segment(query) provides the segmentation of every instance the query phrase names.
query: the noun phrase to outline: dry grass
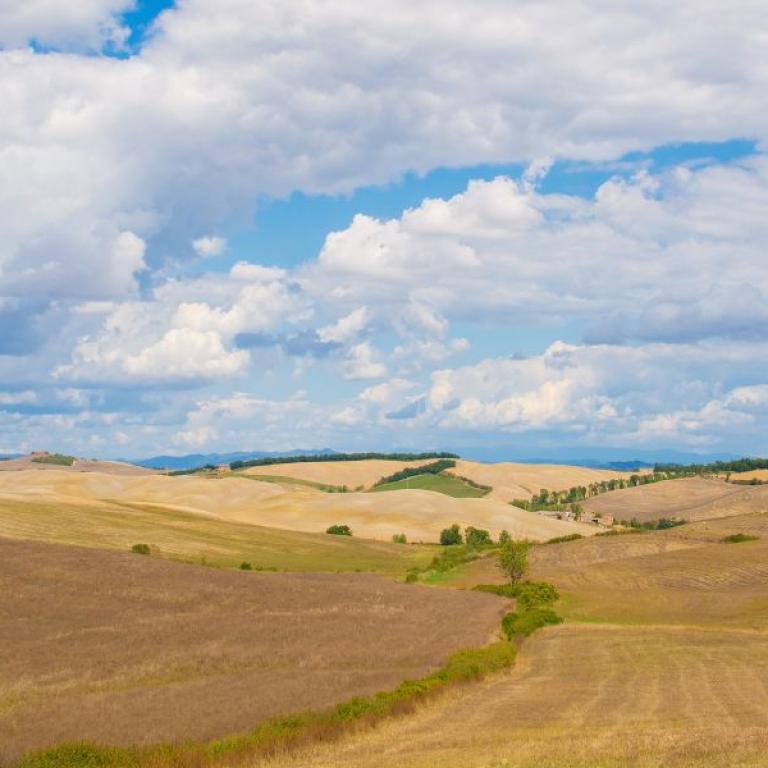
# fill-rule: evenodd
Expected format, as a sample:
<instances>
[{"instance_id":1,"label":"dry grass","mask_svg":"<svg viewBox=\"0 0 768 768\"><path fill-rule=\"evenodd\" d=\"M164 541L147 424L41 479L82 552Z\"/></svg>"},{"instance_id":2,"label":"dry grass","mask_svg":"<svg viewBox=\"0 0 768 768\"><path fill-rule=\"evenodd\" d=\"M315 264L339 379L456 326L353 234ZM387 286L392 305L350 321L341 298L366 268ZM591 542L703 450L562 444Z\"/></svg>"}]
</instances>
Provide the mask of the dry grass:
<instances>
[{"instance_id":1,"label":"dry grass","mask_svg":"<svg viewBox=\"0 0 768 768\"><path fill-rule=\"evenodd\" d=\"M409 717L333 746L318 748L272 763L273 768L377 768L385 764L404 768L573 768L676 767L703 768L763 765L768 741L768 635L752 633L717 633L692 630L570 626L565 625L536 633L523 647L514 670L432 705Z\"/></svg>"},{"instance_id":2,"label":"dry grass","mask_svg":"<svg viewBox=\"0 0 768 768\"><path fill-rule=\"evenodd\" d=\"M220 477L150 475L133 477L92 473L19 471L0 474L0 503L25 504L31 501L52 506L64 505L105 509L116 505L162 508L169 512L298 531L325 531L331 524L342 523L350 525L355 535L389 541L394 533L405 533L410 541L436 542L441 529L454 523L490 529L495 536L504 527L517 536L540 540L575 532L594 533L594 527L544 518L492 499L461 499L421 490L394 491L384 494L360 493L328 494L309 488L285 488L280 485L235 475Z\"/></svg>"},{"instance_id":3,"label":"dry grass","mask_svg":"<svg viewBox=\"0 0 768 768\"><path fill-rule=\"evenodd\" d=\"M24 470L41 471L49 471L54 470L72 472L96 472L104 474L138 476L156 474L157 470L141 467L123 462L77 458L71 466L34 460L32 456L25 456L20 458L0 461L0 472L11 472Z\"/></svg>"},{"instance_id":4,"label":"dry grass","mask_svg":"<svg viewBox=\"0 0 768 768\"><path fill-rule=\"evenodd\" d=\"M692 524L668 531L601 537L541 547L534 551L531 578L553 580L563 596L557 607L568 623L541 631L524 644L514 670L420 710L417 714L333 745L321 746L271 763L272 768L373 768L384 764L407 768L720 768L768 766L768 515L755 514ZM474 562L453 578L455 586L500 580L491 558ZM747 532L761 537L758 541L735 545L719 543L724 533Z\"/></svg>"},{"instance_id":5,"label":"dry grass","mask_svg":"<svg viewBox=\"0 0 768 768\"><path fill-rule=\"evenodd\" d=\"M416 467L432 463L435 459L413 461L373 460L375 459L356 461L304 462L293 462L251 467L241 472L250 475L276 475L324 484L340 486L346 485L351 491L360 487L367 489L380 479L408 467Z\"/></svg>"},{"instance_id":6,"label":"dry grass","mask_svg":"<svg viewBox=\"0 0 768 768\"><path fill-rule=\"evenodd\" d=\"M748 482L754 480L761 482L768 482L768 469L761 469L744 472L734 473L730 473L730 480L733 482Z\"/></svg>"},{"instance_id":7,"label":"dry grass","mask_svg":"<svg viewBox=\"0 0 768 768\"><path fill-rule=\"evenodd\" d=\"M565 490L574 486L586 486L592 483L622 477L628 478L630 473L571 466L515 463L504 462L495 464L486 464L461 460L453 471L455 474L466 477L482 485L492 486L490 497L505 502L518 498L529 498L543 488L550 490Z\"/></svg>"},{"instance_id":8,"label":"dry grass","mask_svg":"<svg viewBox=\"0 0 768 768\"><path fill-rule=\"evenodd\" d=\"M425 566L435 554L432 547L404 546L385 542L276 529L228 522L167 508L110 503L68 504L49 502L27 502L0 497L0 536L61 543L126 551L135 543L148 543L156 554L163 557L232 568L247 560L255 567L294 571L375 571L402 578L411 566Z\"/></svg>"},{"instance_id":9,"label":"dry grass","mask_svg":"<svg viewBox=\"0 0 768 768\"><path fill-rule=\"evenodd\" d=\"M768 487L744 487L727 483L723 481L696 477L671 480L609 492L587 500L584 505L587 510L596 513L610 513L618 520L628 520L635 518L642 522L655 520L665 517L676 517L691 521L747 514L751 512L768 510Z\"/></svg>"},{"instance_id":10,"label":"dry grass","mask_svg":"<svg viewBox=\"0 0 768 768\"><path fill-rule=\"evenodd\" d=\"M434 669L452 652L464 646L484 644L498 627L503 605L496 597L475 593L431 590L395 583L373 575L265 574L218 571L135 555L0 539L0 614L3 618L3 651L0 662L0 742L8 755L62 741L86 739L106 744L127 744L212 738L249 729L265 717L291 711L328 706L340 700L394 686L404 678L418 677Z\"/></svg>"}]
</instances>

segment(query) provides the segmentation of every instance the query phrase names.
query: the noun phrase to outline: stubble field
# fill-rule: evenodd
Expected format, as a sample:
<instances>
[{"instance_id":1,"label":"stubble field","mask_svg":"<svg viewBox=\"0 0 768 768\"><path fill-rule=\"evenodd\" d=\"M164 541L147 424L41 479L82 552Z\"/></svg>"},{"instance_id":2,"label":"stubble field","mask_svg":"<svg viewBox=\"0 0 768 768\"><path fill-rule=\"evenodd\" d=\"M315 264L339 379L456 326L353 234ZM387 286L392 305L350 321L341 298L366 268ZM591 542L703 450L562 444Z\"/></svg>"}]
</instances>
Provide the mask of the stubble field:
<instances>
[{"instance_id":1,"label":"stubble field","mask_svg":"<svg viewBox=\"0 0 768 768\"><path fill-rule=\"evenodd\" d=\"M0 753L7 760L23 751L64 741L91 740L110 745L208 739L247 730L269 715L327 706L350 696L374 692L432 671L456 649L484 644L497 631L503 605L492 596L399 584L371 574L265 574L227 571L169 562L150 557L65 546L0 539L0 614L3 618L0 663Z\"/></svg>"}]
</instances>

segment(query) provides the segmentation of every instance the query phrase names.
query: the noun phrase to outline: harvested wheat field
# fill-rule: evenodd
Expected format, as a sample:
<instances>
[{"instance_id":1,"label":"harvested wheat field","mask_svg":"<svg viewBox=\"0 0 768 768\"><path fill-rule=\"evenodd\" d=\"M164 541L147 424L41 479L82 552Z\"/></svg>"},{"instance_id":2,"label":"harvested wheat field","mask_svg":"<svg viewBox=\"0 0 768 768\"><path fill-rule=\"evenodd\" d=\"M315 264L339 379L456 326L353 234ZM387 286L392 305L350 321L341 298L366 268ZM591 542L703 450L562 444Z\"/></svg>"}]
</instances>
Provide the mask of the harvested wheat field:
<instances>
[{"instance_id":1,"label":"harvested wheat field","mask_svg":"<svg viewBox=\"0 0 768 768\"><path fill-rule=\"evenodd\" d=\"M337 745L320 747L271 763L272 768L375 768L396 764L400 768L727 768L766 766L768 733L768 635L741 632L717 633L695 630L563 625L537 633L524 644L513 671L456 693L426 707L410 718L397 720Z\"/></svg>"},{"instance_id":2,"label":"harvested wheat field","mask_svg":"<svg viewBox=\"0 0 768 768\"><path fill-rule=\"evenodd\" d=\"M250 467L244 470L238 470L236 474L279 476L329 485L346 486L351 490L369 488L382 478L393 474L407 467L418 467L438 461L436 459L405 461L369 459L356 461L300 462L291 462Z\"/></svg>"},{"instance_id":3,"label":"harvested wheat field","mask_svg":"<svg viewBox=\"0 0 768 768\"><path fill-rule=\"evenodd\" d=\"M698 523L671 530L601 537L539 547L534 551L531 578L552 581L562 593L557 608L567 623L541 630L524 642L514 669L424 706L415 716L391 721L373 731L350 737L338 745L319 746L288 758L273 761L272 768L369 768L384 765L418 768L722 768L768 766L768 515L757 514ZM469 564L452 584L464 587L499 579L490 558ZM760 538L739 544L722 543L724 534L744 532Z\"/></svg>"},{"instance_id":4,"label":"harvested wheat field","mask_svg":"<svg viewBox=\"0 0 768 768\"><path fill-rule=\"evenodd\" d=\"M693 477L670 480L605 493L587 500L583 506L591 513L612 514L616 520L630 520L634 518L642 522L672 517L691 521L768 511L768 487L746 487L730 484L720 480Z\"/></svg>"},{"instance_id":5,"label":"harvested wheat field","mask_svg":"<svg viewBox=\"0 0 768 768\"><path fill-rule=\"evenodd\" d=\"M434 670L453 650L484 643L497 631L503 604L492 596L403 585L373 575L267 574L225 571L164 561L145 556L0 539L0 607L3 641L0 657L0 743L7 759L31 748L68 740L90 739L106 744L128 744L210 738L247 730L267 716L328 705L353 695L373 692Z\"/></svg>"},{"instance_id":6,"label":"harvested wheat field","mask_svg":"<svg viewBox=\"0 0 768 768\"><path fill-rule=\"evenodd\" d=\"M605 481L617 478L628 478L631 473L563 465L512 463L505 462L493 464L489 464L460 460L453 472L479 484L493 487L488 497L507 502L517 499L527 499L544 488L551 490L565 490L574 486L587 486L591 483Z\"/></svg>"},{"instance_id":7,"label":"harvested wheat field","mask_svg":"<svg viewBox=\"0 0 768 768\"><path fill-rule=\"evenodd\" d=\"M454 498L423 490L407 490L384 493L357 493L331 494L309 488L286 488L239 475L215 476L177 476L151 475L134 477L89 473L20 471L15 473L0 473L0 503L64 505L126 510L132 506L148 507L226 521L299 531L322 532L332 524L345 523L351 526L356 536L389 541L394 533L405 533L410 541L436 542L441 529L454 523L486 528L496 535L503 528L520 537L541 540L576 532L589 535L595 532L594 526L546 518L491 499Z\"/></svg>"},{"instance_id":8,"label":"harvested wheat field","mask_svg":"<svg viewBox=\"0 0 768 768\"><path fill-rule=\"evenodd\" d=\"M768 483L768 469L760 469L743 472L730 473L730 481L736 483L756 481L762 483Z\"/></svg>"}]
</instances>

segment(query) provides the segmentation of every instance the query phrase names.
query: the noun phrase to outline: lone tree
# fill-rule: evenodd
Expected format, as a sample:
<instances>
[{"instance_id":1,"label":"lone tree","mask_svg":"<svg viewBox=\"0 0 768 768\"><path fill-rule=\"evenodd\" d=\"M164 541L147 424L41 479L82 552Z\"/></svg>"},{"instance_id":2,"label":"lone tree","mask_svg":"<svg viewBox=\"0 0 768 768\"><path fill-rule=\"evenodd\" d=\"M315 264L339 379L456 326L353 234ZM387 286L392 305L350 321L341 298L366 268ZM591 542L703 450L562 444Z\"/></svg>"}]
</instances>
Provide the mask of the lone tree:
<instances>
[{"instance_id":1,"label":"lone tree","mask_svg":"<svg viewBox=\"0 0 768 768\"><path fill-rule=\"evenodd\" d=\"M517 584L524 576L528 566L528 555L530 547L530 543L526 541L517 541L512 540L502 545L499 550L497 564L507 577L512 585Z\"/></svg>"},{"instance_id":2,"label":"lone tree","mask_svg":"<svg viewBox=\"0 0 768 768\"><path fill-rule=\"evenodd\" d=\"M462 535L458 525L455 524L450 527L442 530L440 536L440 545L458 545L463 543Z\"/></svg>"}]
</instances>

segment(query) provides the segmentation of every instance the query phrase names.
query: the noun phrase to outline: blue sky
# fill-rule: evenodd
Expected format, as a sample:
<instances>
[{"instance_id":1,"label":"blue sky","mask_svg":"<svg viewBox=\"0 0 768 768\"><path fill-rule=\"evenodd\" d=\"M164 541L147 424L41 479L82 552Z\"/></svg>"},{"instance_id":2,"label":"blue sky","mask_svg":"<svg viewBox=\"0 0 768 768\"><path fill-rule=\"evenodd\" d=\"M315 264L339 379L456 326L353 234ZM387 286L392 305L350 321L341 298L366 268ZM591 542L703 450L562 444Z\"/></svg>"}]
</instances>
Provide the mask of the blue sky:
<instances>
[{"instance_id":1,"label":"blue sky","mask_svg":"<svg viewBox=\"0 0 768 768\"><path fill-rule=\"evenodd\" d=\"M384 13L367 3L280 4L265 0L187 0L183 3L92 0L45 13L30 8L0 10L0 93L12 118L0 133L0 195L6 214L0 224L0 453L43 447L89 455L118 456L234 450L444 448L490 457L766 453L768 288L768 164L764 152L768 120L765 20L747 0L726 11L684 2L660 19L654 7L615 9L550 0L537 4L458 0L417 5L398 0Z\"/></svg>"}]
</instances>

